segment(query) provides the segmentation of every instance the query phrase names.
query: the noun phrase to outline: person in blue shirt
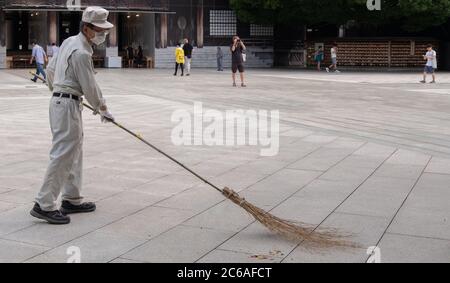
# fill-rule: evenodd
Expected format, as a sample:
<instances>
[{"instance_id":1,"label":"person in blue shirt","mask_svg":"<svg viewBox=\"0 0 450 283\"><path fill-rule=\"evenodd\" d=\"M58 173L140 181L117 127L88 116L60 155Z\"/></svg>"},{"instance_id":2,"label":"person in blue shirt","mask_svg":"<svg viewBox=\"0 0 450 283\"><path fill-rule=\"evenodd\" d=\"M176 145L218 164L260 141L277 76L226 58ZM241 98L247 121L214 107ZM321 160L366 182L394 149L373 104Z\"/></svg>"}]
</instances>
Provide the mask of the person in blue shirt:
<instances>
[{"instance_id":1,"label":"person in blue shirt","mask_svg":"<svg viewBox=\"0 0 450 283\"><path fill-rule=\"evenodd\" d=\"M317 65L318 72L319 71L321 71L321 64L324 60L324 52L322 47L319 47L315 54L315 55L314 59Z\"/></svg>"},{"instance_id":2,"label":"person in blue shirt","mask_svg":"<svg viewBox=\"0 0 450 283\"><path fill-rule=\"evenodd\" d=\"M34 82L36 82L38 78L37 75L38 77L41 73L43 76L45 80L46 78L46 74L44 70L44 65L48 62L48 58L46 53L42 47L37 44L33 40L32 45L33 47L32 52L32 56L30 60L30 65L32 64L35 59L36 63L36 76L32 79L30 79Z\"/></svg>"}]
</instances>

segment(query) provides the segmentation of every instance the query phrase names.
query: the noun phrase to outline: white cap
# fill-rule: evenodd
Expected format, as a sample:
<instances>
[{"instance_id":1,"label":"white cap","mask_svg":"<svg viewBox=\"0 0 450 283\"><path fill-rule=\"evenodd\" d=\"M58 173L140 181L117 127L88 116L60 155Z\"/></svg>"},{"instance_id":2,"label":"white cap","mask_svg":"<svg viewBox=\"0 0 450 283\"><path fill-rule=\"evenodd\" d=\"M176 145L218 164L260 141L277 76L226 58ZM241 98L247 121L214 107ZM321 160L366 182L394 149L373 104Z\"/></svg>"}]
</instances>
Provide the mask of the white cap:
<instances>
[{"instance_id":1,"label":"white cap","mask_svg":"<svg viewBox=\"0 0 450 283\"><path fill-rule=\"evenodd\" d=\"M114 25L107 21L108 16L109 12L103 8L95 6L90 6L92 7L87 7L84 11L82 17L82 21L86 23L89 23L97 27L105 29L110 29L114 27Z\"/></svg>"}]
</instances>

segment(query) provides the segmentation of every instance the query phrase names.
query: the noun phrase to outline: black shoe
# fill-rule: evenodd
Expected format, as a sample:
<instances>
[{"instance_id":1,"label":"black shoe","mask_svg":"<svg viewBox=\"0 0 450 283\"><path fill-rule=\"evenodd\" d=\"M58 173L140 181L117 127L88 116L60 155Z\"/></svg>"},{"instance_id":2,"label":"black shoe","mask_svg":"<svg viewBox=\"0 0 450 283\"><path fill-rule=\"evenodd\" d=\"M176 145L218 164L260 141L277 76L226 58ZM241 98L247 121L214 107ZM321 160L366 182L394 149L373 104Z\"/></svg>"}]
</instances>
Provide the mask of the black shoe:
<instances>
[{"instance_id":1,"label":"black shoe","mask_svg":"<svg viewBox=\"0 0 450 283\"><path fill-rule=\"evenodd\" d=\"M58 225L70 224L70 217L63 215L59 210L47 212L48 211L44 211L40 208L39 204L36 203L30 213L33 217L44 220L51 224Z\"/></svg>"},{"instance_id":2,"label":"black shoe","mask_svg":"<svg viewBox=\"0 0 450 283\"><path fill-rule=\"evenodd\" d=\"M37 81L38 80L30 79L32 82L36 83Z\"/></svg>"},{"instance_id":3,"label":"black shoe","mask_svg":"<svg viewBox=\"0 0 450 283\"><path fill-rule=\"evenodd\" d=\"M74 205L72 204L68 201L63 201L62 203L61 210L60 208L61 213L65 215L79 213L85 213L94 212L96 209L96 204L91 202L83 203L80 205Z\"/></svg>"}]
</instances>

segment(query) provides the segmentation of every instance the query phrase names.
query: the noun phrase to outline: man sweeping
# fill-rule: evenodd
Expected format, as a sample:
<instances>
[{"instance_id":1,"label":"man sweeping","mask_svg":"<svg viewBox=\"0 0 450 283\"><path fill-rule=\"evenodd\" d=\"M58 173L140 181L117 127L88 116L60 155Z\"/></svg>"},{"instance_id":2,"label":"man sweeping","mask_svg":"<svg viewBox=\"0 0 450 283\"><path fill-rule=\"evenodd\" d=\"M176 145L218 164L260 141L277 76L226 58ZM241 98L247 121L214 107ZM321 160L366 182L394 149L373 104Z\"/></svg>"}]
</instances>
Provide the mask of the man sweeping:
<instances>
[{"instance_id":1,"label":"man sweeping","mask_svg":"<svg viewBox=\"0 0 450 283\"><path fill-rule=\"evenodd\" d=\"M113 25L107 21L109 11L99 7L87 7L83 13L79 34L65 40L56 56L52 58L47 69L47 80L49 88L53 93L50 104L50 124L53 136L52 146L50 154L50 161L43 184L37 197L33 208L30 213L34 217L45 220L51 224L70 224L70 218L67 214L93 212L96 208L96 204L84 202L81 195L82 179L82 148L83 138L82 115L82 97L84 96L92 107L101 115L102 122L114 121L113 117L107 108L100 89L95 80L92 59L93 50L92 45L98 45L102 44ZM56 201L62 191L62 204L59 210Z\"/></svg>"}]
</instances>

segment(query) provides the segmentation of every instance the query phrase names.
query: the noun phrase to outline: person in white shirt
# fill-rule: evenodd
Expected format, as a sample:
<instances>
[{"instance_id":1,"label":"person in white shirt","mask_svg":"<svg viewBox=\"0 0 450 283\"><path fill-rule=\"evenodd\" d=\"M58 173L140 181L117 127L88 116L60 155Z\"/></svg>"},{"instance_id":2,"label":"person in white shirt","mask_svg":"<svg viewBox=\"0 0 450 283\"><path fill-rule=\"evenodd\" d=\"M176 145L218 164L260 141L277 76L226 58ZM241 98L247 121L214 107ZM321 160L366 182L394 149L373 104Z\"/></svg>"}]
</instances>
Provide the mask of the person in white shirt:
<instances>
[{"instance_id":1,"label":"person in white shirt","mask_svg":"<svg viewBox=\"0 0 450 283\"><path fill-rule=\"evenodd\" d=\"M59 47L55 45L57 44L53 43L52 44L52 48L51 46L52 52L52 57L56 57L59 51Z\"/></svg>"},{"instance_id":2,"label":"person in white shirt","mask_svg":"<svg viewBox=\"0 0 450 283\"><path fill-rule=\"evenodd\" d=\"M45 220L51 224L67 224L71 222L68 214L77 213L85 213L95 211L96 207L95 203L83 203L81 194L83 153L82 149L83 139L82 114L82 95L86 98L89 103L101 116L102 122L115 121L107 107L101 91L96 81L92 62L93 44L98 45L102 44L105 40L109 30L114 26L107 21L109 11L99 7L88 7L83 13L80 29L80 33L65 40L56 56L52 58L47 69L48 77L47 81L49 89L54 93L50 103L50 124L53 136L52 146L50 154L50 161L43 184L36 198L34 206L30 213L34 217ZM62 190L62 202L61 209L57 209L56 202Z\"/></svg>"},{"instance_id":3,"label":"person in white shirt","mask_svg":"<svg viewBox=\"0 0 450 283\"><path fill-rule=\"evenodd\" d=\"M331 51L331 58L332 64L327 68L326 69L327 72L330 72L330 69L334 69L335 72L338 73L340 72L337 69L337 59L338 47L336 43L334 43L332 48Z\"/></svg>"},{"instance_id":4,"label":"person in white shirt","mask_svg":"<svg viewBox=\"0 0 450 283\"><path fill-rule=\"evenodd\" d=\"M423 79L420 83L426 83L426 79L428 74L431 74L433 79L430 83L434 83L436 82L436 78L435 71L437 68L437 54L435 50L433 50L433 47L430 43L427 47L427 52L424 56L424 60L428 61L427 62L425 66L424 72L423 75Z\"/></svg>"}]
</instances>

